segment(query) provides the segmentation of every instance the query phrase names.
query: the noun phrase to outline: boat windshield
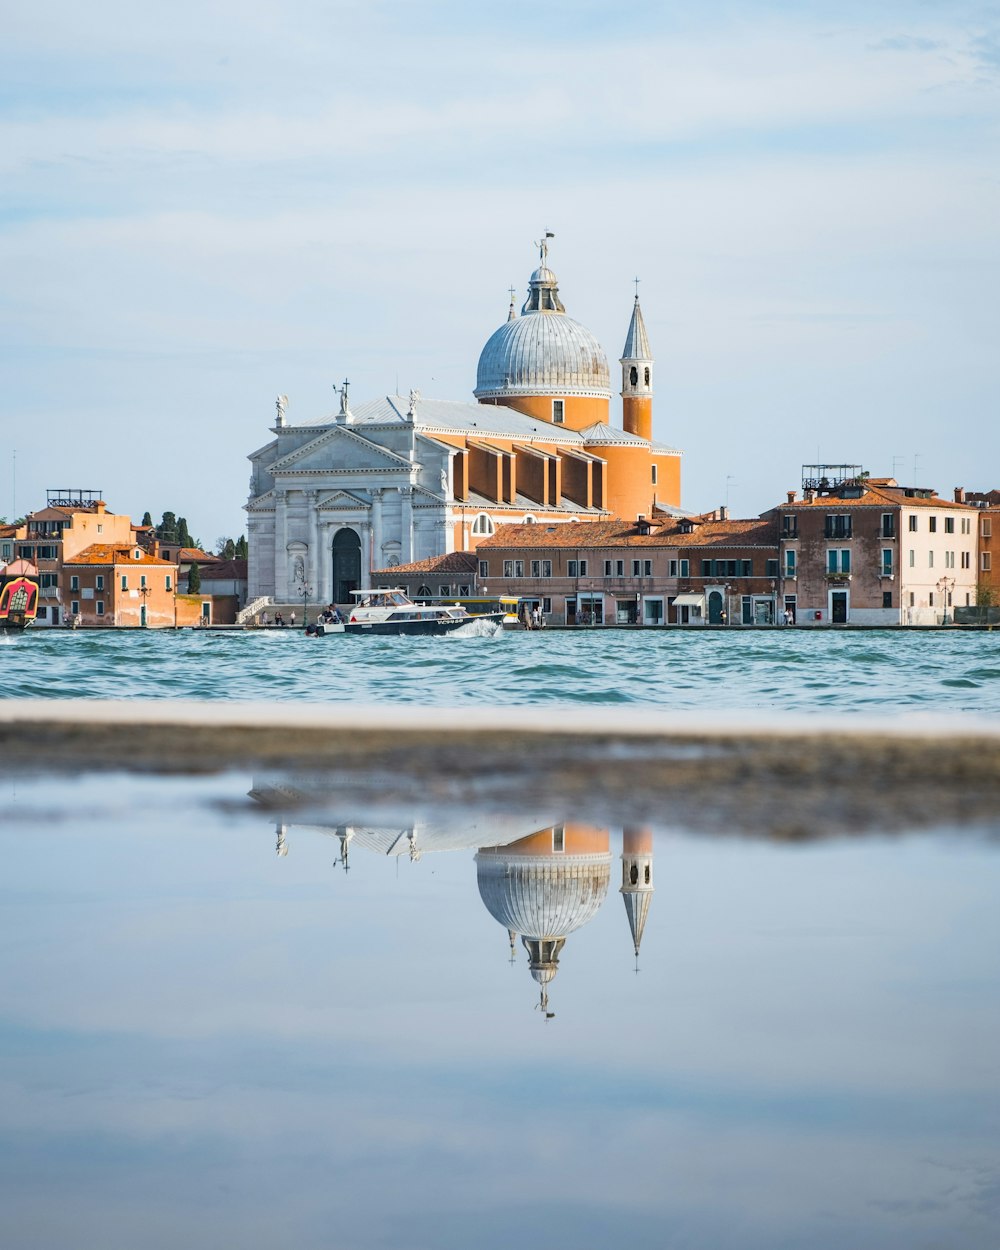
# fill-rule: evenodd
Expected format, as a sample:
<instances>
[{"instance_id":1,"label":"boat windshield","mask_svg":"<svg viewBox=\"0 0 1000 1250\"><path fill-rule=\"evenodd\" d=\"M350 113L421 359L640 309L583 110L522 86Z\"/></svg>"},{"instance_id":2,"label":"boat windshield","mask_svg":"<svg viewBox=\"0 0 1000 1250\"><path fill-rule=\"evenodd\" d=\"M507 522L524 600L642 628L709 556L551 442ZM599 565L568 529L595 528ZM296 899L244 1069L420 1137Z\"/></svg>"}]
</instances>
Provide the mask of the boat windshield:
<instances>
[{"instance_id":1,"label":"boat windshield","mask_svg":"<svg viewBox=\"0 0 1000 1250\"><path fill-rule=\"evenodd\" d=\"M411 602L401 590L373 590L375 591L354 592L357 599L356 607L371 608L382 608L398 606L408 606Z\"/></svg>"}]
</instances>

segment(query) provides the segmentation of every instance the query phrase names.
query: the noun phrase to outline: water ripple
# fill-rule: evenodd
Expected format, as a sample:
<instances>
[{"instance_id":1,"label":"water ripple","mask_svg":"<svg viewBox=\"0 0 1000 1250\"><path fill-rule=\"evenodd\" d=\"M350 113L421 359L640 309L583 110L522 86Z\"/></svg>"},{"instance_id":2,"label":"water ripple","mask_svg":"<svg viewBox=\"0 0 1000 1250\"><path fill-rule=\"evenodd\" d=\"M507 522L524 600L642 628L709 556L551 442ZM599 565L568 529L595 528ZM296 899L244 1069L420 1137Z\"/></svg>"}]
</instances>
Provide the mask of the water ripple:
<instances>
[{"instance_id":1,"label":"water ripple","mask_svg":"<svg viewBox=\"0 0 1000 1250\"><path fill-rule=\"evenodd\" d=\"M0 678L4 697L212 699L447 704L637 704L677 710L861 711L906 712L915 708L1000 713L1000 634L920 633L879 634L815 631L545 631L505 634L498 638L309 639L297 631L37 631L20 638L6 638L0 646Z\"/></svg>"}]
</instances>

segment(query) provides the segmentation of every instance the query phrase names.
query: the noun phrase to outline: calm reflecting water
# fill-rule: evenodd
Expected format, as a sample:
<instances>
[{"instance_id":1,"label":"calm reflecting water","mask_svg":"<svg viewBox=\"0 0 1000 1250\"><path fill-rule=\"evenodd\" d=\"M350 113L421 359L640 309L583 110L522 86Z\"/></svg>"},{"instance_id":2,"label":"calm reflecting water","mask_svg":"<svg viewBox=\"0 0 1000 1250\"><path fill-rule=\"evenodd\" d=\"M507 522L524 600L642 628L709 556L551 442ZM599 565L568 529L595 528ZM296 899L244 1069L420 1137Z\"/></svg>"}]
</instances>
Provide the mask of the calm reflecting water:
<instances>
[{"instance_id":1,"label":"calm reflecting water","mask_svg":"<svg viewBox=\"0 0 1000 1250\"><path fill-rule=\"evenodd\" d=\"M505 814L355 811L346 803L282 812L280 794L296 797L294 780L236 775L220 779L93 778L3 783L3 828L0 1184L6 1245L22 1247L497 1247L514 1245L680 1247L995 1247L1000 1210L1000 856L996 830L788 845L679 830L593 827L564 813Z\"/></svg>"},{"instance_id":2,"label":"calm reflecting water","mask_svg":"<svg viewBox=\"0 0 1000 1250\"><path fill-rule=\"evenodd\" d=\"M0 639L0 672L4 697L183 697L380 702L531 704L535 703L648 704L680 709L762 709L885 712L935 709L1000 713L1000 632L844 632L704 630L512 633L493 639L307 639L299 631L211 632L38 631L19 639Z\"/></svg>"}]
</instances>

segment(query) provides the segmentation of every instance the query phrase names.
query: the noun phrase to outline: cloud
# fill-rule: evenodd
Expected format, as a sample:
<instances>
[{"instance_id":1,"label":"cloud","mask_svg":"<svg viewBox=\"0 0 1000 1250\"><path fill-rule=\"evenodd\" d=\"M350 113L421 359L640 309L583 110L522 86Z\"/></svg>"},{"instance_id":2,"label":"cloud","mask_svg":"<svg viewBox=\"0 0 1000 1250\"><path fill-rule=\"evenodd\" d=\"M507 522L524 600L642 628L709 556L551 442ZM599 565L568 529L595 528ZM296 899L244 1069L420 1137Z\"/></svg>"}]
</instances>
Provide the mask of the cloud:
<instances>
[{"instance_id":1,"label":"cloud","mask_svg":"<svg viewBox=\"0 0 1000 1250\"><path fill-rule=\"evenodd\" d=\"M996 261L995 131L1000 105L987 75L997 44L970 10L952 9L948 21L902 4L878 19L862 5L650 7L609 16L599 5L513 6L494 12L457 4L299 3L291 5L184 4L149 14L112 0L92 7L14 3L0 57L0 250L6 279L0 299L5 392L18 425L20 496L41 492L49 451L25 426L40 414L56 424L94 418L124 429L140 409L150 422L177 419L224 476L233 457L229 520L205 518L208 533L234 529L244 483L242 453L264 436L247 428L280 389L312 416L329 408L330 381L349 372L360 396L410 384L449 398L469 395L481 344L506 314L506 286L524 286L538 229L557 230L553 259L570 312L595 331L613 358L624 335L629 279L637 270L659 360L657 421L662 438L685 449L686 501L700 507L718 472L717 438L701 446L708 412L732 434L724 442L748 483L762 472L754 509L782 491L784 479L749 433L765 422L796 463L801 426L778 428L766 378L781 371L800 411L810 385L832 397L826 373L835 355L841 405L854 406L896 386L926 455L959 456L921 377L938 356L951 363L953 403L977 422L995 374L973 349L997 336L982 279ZM162 454L163 481L188 478L180 438ZM194 411L193 392L212 399L212 421Z\"/></svg>"}]
</instances>

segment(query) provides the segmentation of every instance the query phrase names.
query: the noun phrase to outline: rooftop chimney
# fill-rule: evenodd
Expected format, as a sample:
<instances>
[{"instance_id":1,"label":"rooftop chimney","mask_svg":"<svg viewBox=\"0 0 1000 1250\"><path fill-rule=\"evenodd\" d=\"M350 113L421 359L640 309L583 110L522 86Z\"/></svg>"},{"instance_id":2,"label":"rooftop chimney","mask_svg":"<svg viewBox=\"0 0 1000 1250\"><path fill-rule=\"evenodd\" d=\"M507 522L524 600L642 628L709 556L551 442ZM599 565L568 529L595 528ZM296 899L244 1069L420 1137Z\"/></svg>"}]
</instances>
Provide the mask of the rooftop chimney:
<instances>
[{"instance_id":1,"label":"rooftop chimney","mask_svg":"<svg viewBox=\"0 0 1000 1250\"><path fill-rule=\"evenodd\" d=\"M728 520L728 506L720 506L718 509L718 519L723 522Z\"/></svg>"},{"instance_id":2,"label":"rooftop chimney","mask_svg":"<svg viewBox=\"0 0 1000 1250\"><path fill-rule=\"evenodd\" d=\"M788 490L787 493L787 503L791 504L795 502L797 493L796 490Z\"/></svg>"},{"instance_id":3,"label":"rooftop chimney","mask_svg":"<svg viewBox=\"0 0 1000 1250\"><path fill-rule=\"evenodd\" d=\"M955 502L964 504L966 501L966 493L964 487L954 487L954 498Z\"/></svg>"}]
</instances>

